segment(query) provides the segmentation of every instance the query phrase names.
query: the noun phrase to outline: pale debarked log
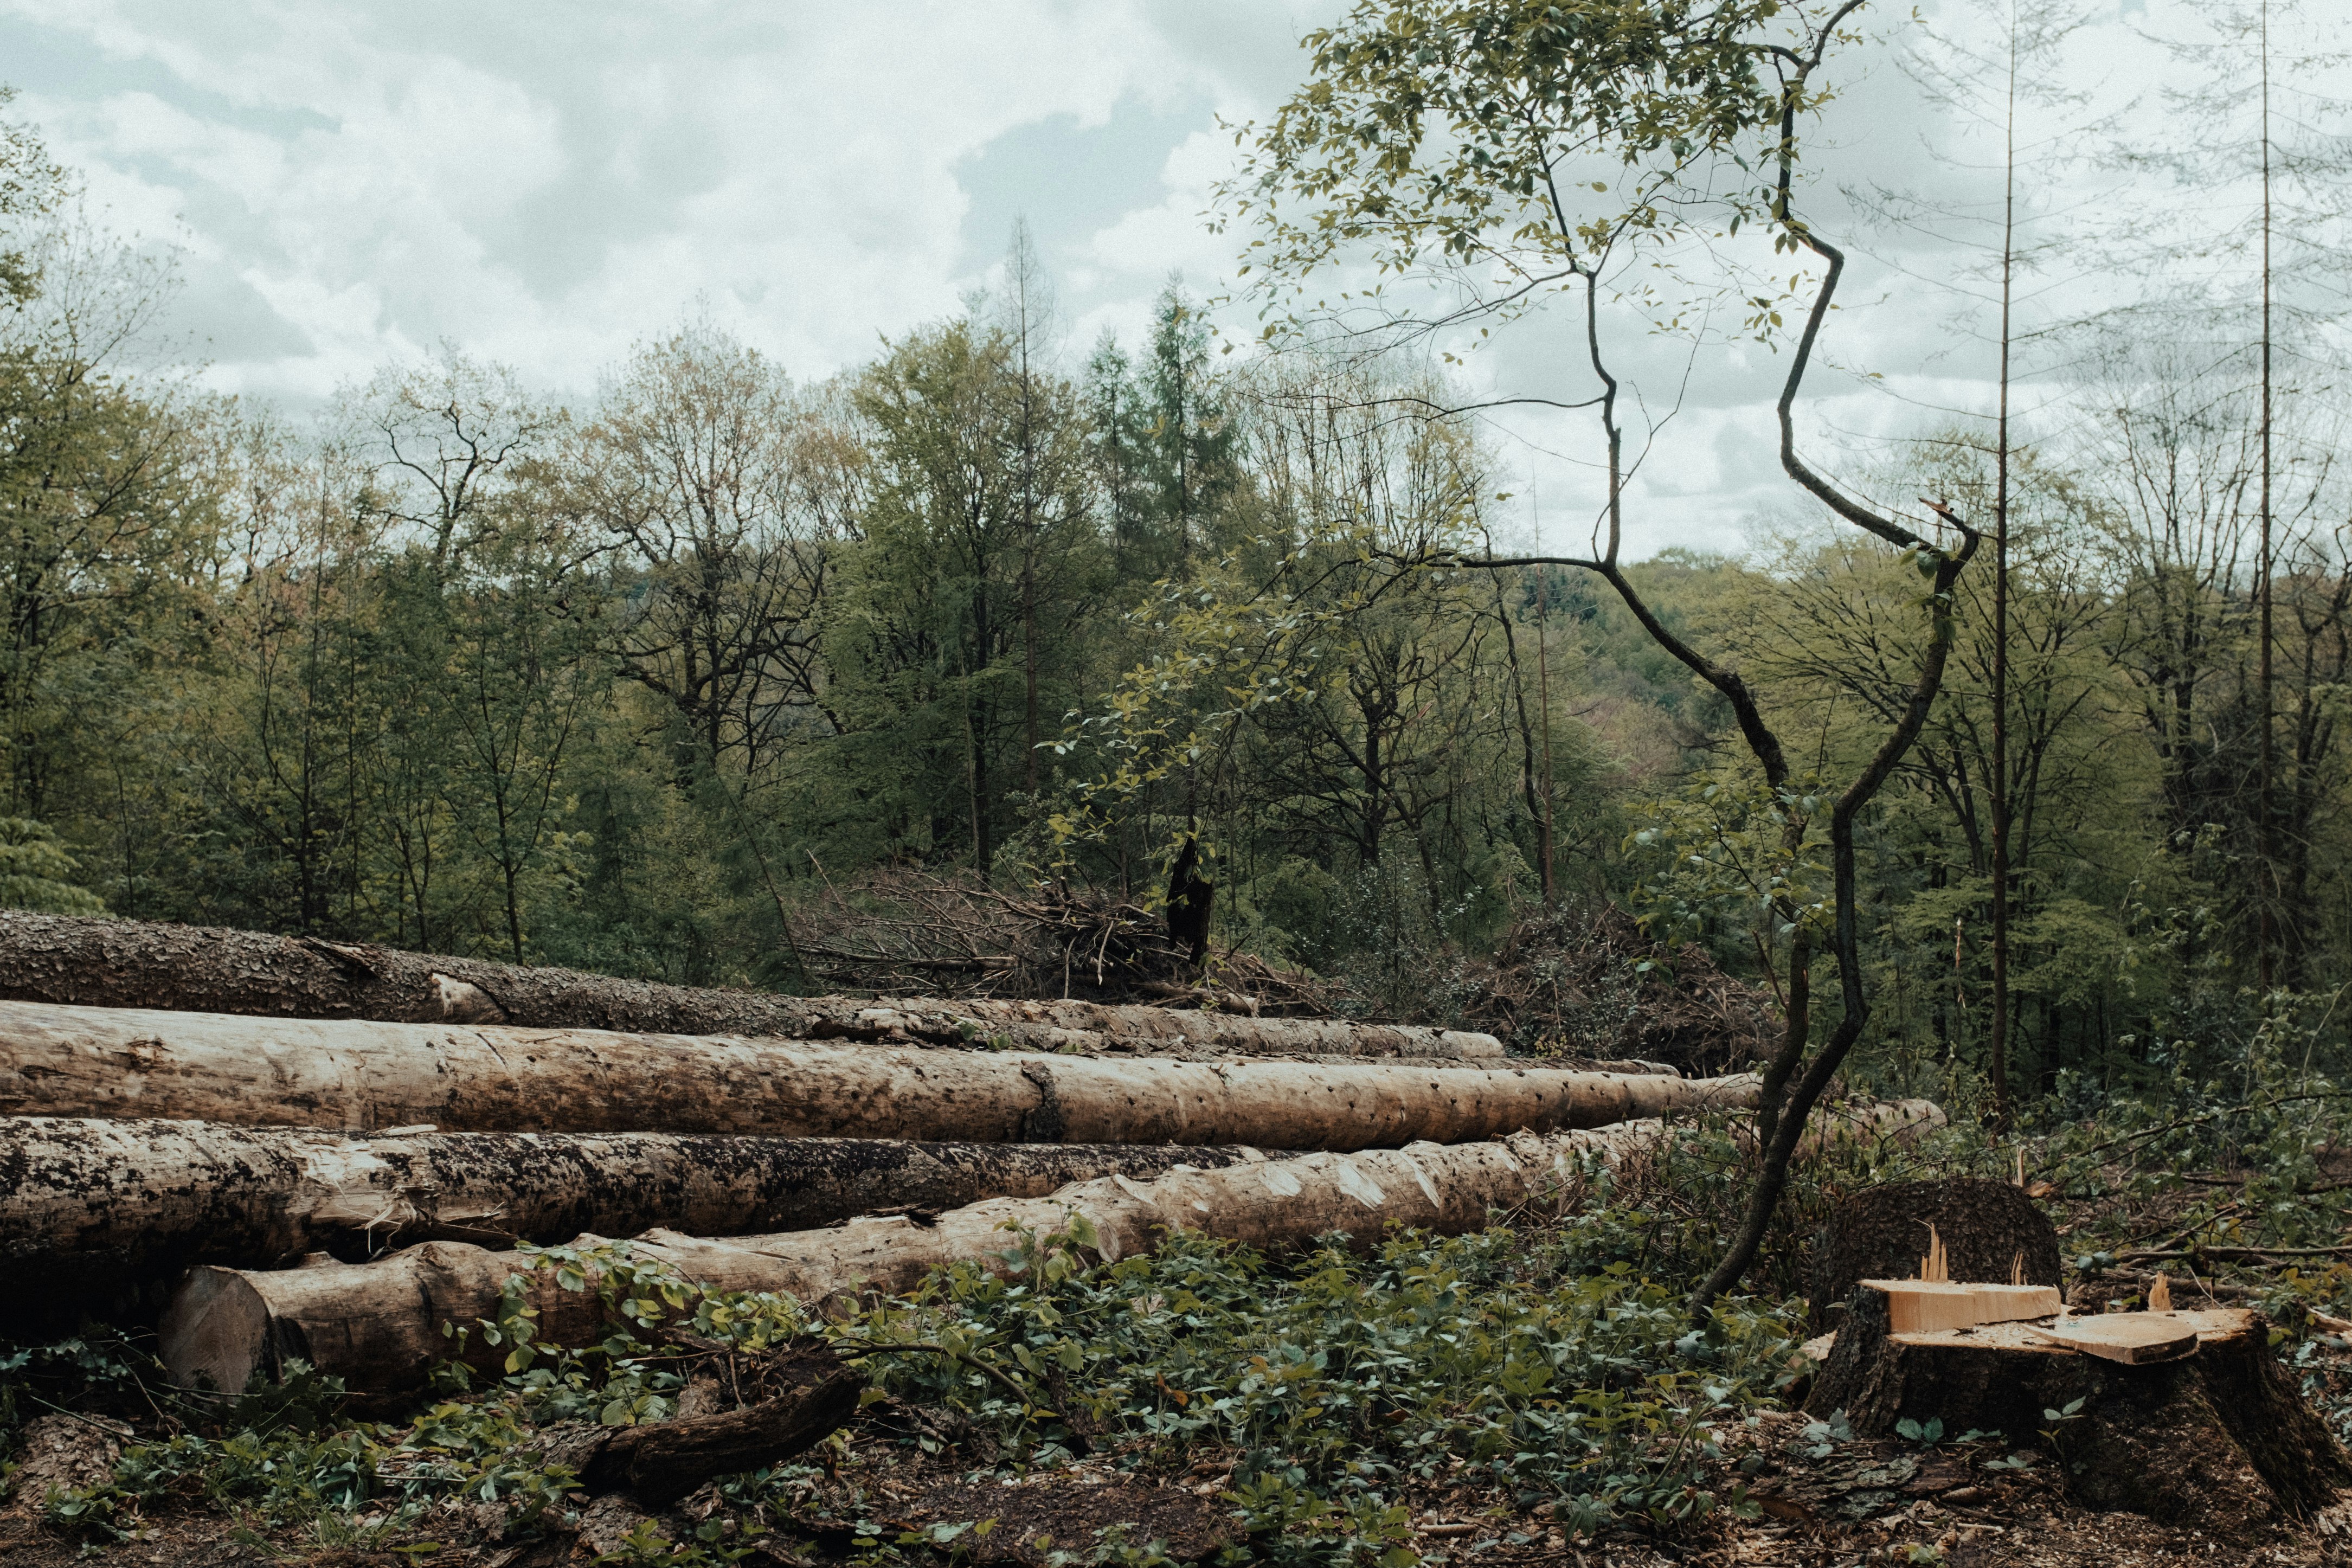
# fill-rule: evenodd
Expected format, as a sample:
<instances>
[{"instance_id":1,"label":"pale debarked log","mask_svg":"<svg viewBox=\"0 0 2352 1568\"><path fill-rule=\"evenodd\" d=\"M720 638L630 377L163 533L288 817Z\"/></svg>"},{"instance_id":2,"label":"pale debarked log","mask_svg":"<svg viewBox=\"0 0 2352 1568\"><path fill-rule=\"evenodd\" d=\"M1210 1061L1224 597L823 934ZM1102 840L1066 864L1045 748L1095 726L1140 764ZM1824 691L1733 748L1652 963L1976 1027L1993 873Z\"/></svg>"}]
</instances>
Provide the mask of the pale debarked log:
<instances>
[{"instance_id":1,"label":"pale debarked log","mask_svg":"<svg viewBox=\"0 0 2352 1568\"><path fill-rule=\"evenodd\" d=\"M1521 1130L1543 1131L1752 1103L1756 1079L1695 1079L1526 1067L1303 1062L1269 1058L1211 1061L807 1044L752 1038L341 1020L305 1020L0 1002L0 1112L20 1115L147 1117L371 1131L408 1125L484 1131L642 1131L1000 1142L1170 1142L1308 1150L1464 1142Z\"/></svg>"}]
</instances>

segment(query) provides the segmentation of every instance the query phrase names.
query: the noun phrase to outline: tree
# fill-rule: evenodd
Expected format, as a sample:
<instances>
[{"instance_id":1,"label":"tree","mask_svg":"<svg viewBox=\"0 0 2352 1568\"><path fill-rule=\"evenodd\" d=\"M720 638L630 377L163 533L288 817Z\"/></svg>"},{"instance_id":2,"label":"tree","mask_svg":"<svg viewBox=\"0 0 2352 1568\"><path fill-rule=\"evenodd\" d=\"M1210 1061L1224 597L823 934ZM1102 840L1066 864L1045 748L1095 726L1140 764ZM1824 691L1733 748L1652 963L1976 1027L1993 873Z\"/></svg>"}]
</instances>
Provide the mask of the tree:
<instances>
[{"instance_id":1,"label":"tree","mask_svg":"<svg viewBox=\"0 0 2352 1568\"><path fill-rule=\"evenodd\" d=\"M892 841L934 849L961 837L975 874L986 881L1014 823L1007 795L1032 781L1036 752L1029 744L1037 709L1069 691L1066 683L1102 571L1091 474L1077 389L1045 365L1035 278L1026 287L1028 342L984 321L961 319L911 333L858 381L854 402L867 433L871 481L860 540L832 623L827 655L843 685L839 711L856 752L871 760L866 786Z\"/></svg>"},{"instance_id":2,"label":"tree","mask_svg":"<svg viewBox=\"0 0 2352 1568\"><path fill-rule=\"evenodd\" d=\"M2189 87L2167 92L2168 121L2185 132L2182 145L2121 148L2116 159L2197 195L2160 228L2130 225L2122 238L2136 265L2166 281L2140 312L2234 353L2255 393L2253 588L2255 675L2254 946L2259 984L2266 994L2279 978L2276 960L2282 931L2274 609L2283 546L2276 505L2277 420L2283 405L2313 394L2345 367L2334 349L2346 305L2336 274L2347 237L2342 177L2352 166L2343 139L2317 128L2341 108L2298 82L2317 78L2327 58L2321 44L2280 37L2280 27L2303 17L2294 0L2248 0L2241 4L2190 8L2198 33L2160 40L2194 72ZM2288 384L2277 383L2278 361L2288 360Z\"/></svg>"},{"instance_id":3,"label":"tree","mask_svg":"<svg viewBox=\"0 0 2352 1568\"><path fill-rule=\"evenodd\" d=\"M810 425L787 377L763 355L708 324L692 324L639 348L603 389L596 416L571 431L550 500L581 529L602 538L624 607L613 634L627 675L663 703L675 777L683 784L708 773L730 775L746 791L759 783L797 727L822 722L821 609L838 543L838 518L807 491L800 441Z\"/></svg>"},{"instance_id":4,"label":"tree","mask_svg":"<svg viewBox=\"0 0 2352 1568\"><path fill-rule=\"evenodd\" d=\"M481 366L446 348L435 361L387 370L357 397L352 413L377 462L367 501L383 521L392 554L378 569L388 636L382 660L398 681L380 731L417 788L393 837L415 912L419 945L429 948L426 853L437 826L453 854L463 844L481 874L465 879L451 903L457 918L496 925L513 961L523 962L528 945L524 882L539 865L562 813L558 784L585 703L598 690L587 669L596 654L586 568L593 553L535 488L518 484L558 426L503 367Z\"/></svg>"},{"instance_id":5,"label":"tree","mask_svg":"<svg viewBox=\"0 0 2352 1568\"><path fill-rule=\"evenodd\" d=\"M1833 515L1913 560L1929 584L1923 605L1929 628L1909 698L1866 763L1827 799L1833 889L1826 934L1840 973L1840 1014L1824 1045L1808 1058L1813 914L1790 906L1787 1035L1765 1072L1759 1130L1763 1153L1741 1229L1693 1301L1704 1306L1746 1273L1776 1208L1802 1123L1869 1020L1855 909L1857 820L1925 725L1941 684L1954 634L1954 588L1980 536L1948 509L1924 532L1850 496L1797 452L1794 404L1845 267L1845 254L1806 220L1795 202L1801 130L1825 98L1817 76L1859 0L1819 6L1726 4L1696 8L1632 0L1572 11L1537 3L1474 6L1420 0L1358 6L1342 24L1307 36L1315 79L1251 136L1244 171L1223 189L1232 209L1256 226L1249 262L1270 275L1267 296L1295 298L1299 279L1367 251L1380 274L1444 283L1455 303L1419 316L1391 301L1389 322L1423 334L1509 318L1563 289L1580 301L1593 393L1577 405L1597 414L1607 487L1599 547L1590 556L1485 557L1487 569L1573 564L1603 577L1656 640L1729 702L1797 852L1821 796L1794 789L1785 750L1742 674L1676 637L1641 599L1622 569L1625 440L1601 319L1605 289L1626 256L1679 235L1696 238L1693 206L1706 202L1727 229L1761 219L1779 255L1810 256L1821 270L1777 405L1783 470ZM1702 171L1743 169L1760 145L1765 179L1710 203ZM1766 298L1748 324L1758 331L1778 324L1779 304ZM1570 191L1608 195L1615 174L1613 201L1570 208ZM1423 558L1432 567L1468 564L1451 552Z\"/></svg>"},{"instance_id":6,"label":"tree","mask_svg":"<svg viewBox=\"0 0 2352 1568\"><path fill-rule=\"evenodd\" d=\"M1156 302L1153 331L1140 380L1140 479L1145 492L1149 527L1157 545L1154 574L1182 578L1190 574L1202 554L1216 546L1209 530L1220 500L1232 488L1234 432L1209 370L1209 324L1177 279L1171 278Z\"/></svg>"},{"instance_id":7,"label":"tree","mask_svg":"<svg viewBox=\"0 0 2352 1568\"><path fill-rule=\"evenodd\" d=\"M1938 280L1963 295L1962 309L1997 305L1995 392L1990 446L1993 469L1989 715L1991 756L1986 778L1991 927L1989 1075L1993 1086L1996 1124L2005 1130L2012 1121L2007 1051L2011 1024L2010 926L2015 874L2022 866L2012 855L2010 675L2011 404L2020 338L2016 289L2021 274L2044 265L2067 241L2049 232L2029 193L2026 211L2020 215L2020 175L2044 189L2053 173L2105 125L2082 117L2085 95L2065 84L2062 50L2085 19L2074 5L2008 1L1979 6L1974 20L1989 25L1993 37L1984 43L1928 26L1916 30L1903 66L1931 102L1950 109L1967 133L2000 140L2000 199L1988 208L1881 191L1879 204L1902 226L1974 247L1981 258L1970 279ZM1972 284L1991 286L1994 300L1969 300ZM2076 110L2065 125L2047 124L2051 112Z\"/></svg>"}]
</instances>

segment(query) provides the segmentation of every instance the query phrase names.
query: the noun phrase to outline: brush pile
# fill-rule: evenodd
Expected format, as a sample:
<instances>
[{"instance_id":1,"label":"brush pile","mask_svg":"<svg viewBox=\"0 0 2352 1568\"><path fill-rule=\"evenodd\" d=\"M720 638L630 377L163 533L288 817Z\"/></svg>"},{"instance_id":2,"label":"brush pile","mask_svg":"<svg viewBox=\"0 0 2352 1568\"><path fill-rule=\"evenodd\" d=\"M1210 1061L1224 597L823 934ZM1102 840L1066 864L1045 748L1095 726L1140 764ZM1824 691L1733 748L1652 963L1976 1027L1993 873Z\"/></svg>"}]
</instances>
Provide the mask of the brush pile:
<instances>
[{"instance_id":1,"label":"brush pile","mask_svg":"<svg viewBox=\"0 0 2352 1568\"><path fill-rule=\"evenodd\" d=\"M812 979L827 987L890 994L922 993L961 998L1071 999L1106 1004L1155 1003L1267 1016L1329 1016L1334 991L1312 977L1241 952L1213 953L1200 965L1171 933L1165 913L1113 893L1055 881L1015 892L982 887L961 878L884 870L829 883L824 900L794 920L797 957Z\"/></svg>"},{"instance_id":2,"label":"brush pile","mask_svg":"<svg viewBox=\"0 0 2352 1568\"><path fill-rule=\"evenodd\" d=\"M1514 927L1492 960L1466 963L1456 1013L1463 1027L1491 1033L1519 1055L1657 1062L1693 1076L1736 1071L1769 1054L1776 1038L1776 1013L1769 996L1724 972L1696 942L1675 948L1653 941L1623 909L1609 904L1588 910L1560 910L1531 915Z\"/></svg>"}]
</instances>

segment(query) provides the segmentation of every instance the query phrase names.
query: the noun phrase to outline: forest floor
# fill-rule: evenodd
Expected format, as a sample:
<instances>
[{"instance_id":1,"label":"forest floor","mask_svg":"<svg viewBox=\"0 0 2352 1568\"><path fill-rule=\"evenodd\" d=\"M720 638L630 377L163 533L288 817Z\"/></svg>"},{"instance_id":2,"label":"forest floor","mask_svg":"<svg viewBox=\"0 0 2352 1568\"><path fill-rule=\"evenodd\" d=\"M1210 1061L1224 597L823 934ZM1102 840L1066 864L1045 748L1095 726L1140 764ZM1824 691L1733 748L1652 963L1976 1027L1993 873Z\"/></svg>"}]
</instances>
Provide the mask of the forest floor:
<instances>
[{"instance_id":1,"label":"forest floor","mask_svg":"<svg viewBox=\"0 0 2352 1568\"><path fill-rule=\"evenodd\" d=\"M2352 1502L2262 1539L2222 1540L2072 1501L2048 1434L1869 1438L1798 1413L1803 1240L1841 1193L1884 1179L1991 1170L2015 1152L1959 1142L1809 1170L1748 1298L1696 1324L1680 1307L1679 1284L1715 1247L1741 1170L1730 1139L1643 1173L1574 1214L1517 1215L1515 1227L1444 1240L1398 1235L1370 1257L1330 1248L1285 1260L1184 1239L1154 1256L1089 1267L1069 1238L1030 1238L1009 1273L963 1267L848 1322L813 1322L774 1298L686 1301L695 1329L748 1356L817 1337L867 1369L873 1390L852 1423L799 1462L713 1483L651 1518L533 1465L530 1435L555 1421L659 1419L694 1369L645 1343L558 1351L501 1379L454 1379L403 1420L352 1421L318 1388L200 1415L149 1402L135 1346L84 1340L0 1364L15 1422L58 1404L128 1422L135 1434L109 1478L0 1511L0 1566L397 1563L530 1568L597 1563L687 1568L1156 1568L1177 1562L1308 1568L1622 1568L1653 1564L2058 1564L2352 1563ZM2279 1327L2276 1352L2332 1428L2352 1431L2352 1346L2333 1316L2352 1294L2340 1198L2352 1154L2300 1134L2291 1161L2243 1136L2221 1158L2156 1118L2070 1129L2036 1152L2079 1307L2135 1299L2152 1265L2132 1255L2231 1245L2272 1257L2169 1261L2176 1301L2260 1306ZM909 1353L947 1342L963 1360Z\"/></svg>"},{"instance_id":2,"label":"forest floor","mask_svg":"<svg viewBox=\"0 0 2352 1568\"><path fill-rule=\"evenodd\" d=\"M1400 1542L1434 1568L1647 1568L1651 1565L1786 1564L1797 1568L1885 1562L1948 1563L1954 1568L2171 1568L2185 1563L2352 1564L2352 1509L2261 1540L2219 1541L2128 1513L2091 1511L2069 1502L2046 1453L1983 1443L1929 1449L1896 1439L1826 1441L1818 1423L1789 1412L1764 1412L1725 1444L1721 1472L1727 1485L1751 1454L1762 1463L1744 1476L1754 1518L1724 1513L1657 1533L1617 1528L1571 1541L1539 1515L1517 1510L1490 1488L1414 1488L1404 1498L1412 1518ZM1089 1546L1107 1527L1126 1526L1131 1540L1158 1542L1171 1562L1212 1561L1239 1536L1226 1496L1234 1453L1137 1472L1114 1451L1024 1475L1003 1475L919 1453L887 1408L860 1418L826 1483L738 1559L744 1568L822 1568L872 1560L856 1543L870 1528L901 1538L992 1518L1003 1543L945 1542L938 1562L1045 1568L1058 1545ZM319 1528L197 1503L148 1513L134 1538L101 1546L47 1527L26 1513L0 1520L0 1561L12 1568L66 1568L97 1560L128 1568L237 1568L304 1564L308 1568L551 1568L557 1563L667 1562L659 1553L601 1555L563 1534L509 1544L446 1544L481 1528L463 1503L448 1506L361 1546L330 1543ZM685 1540L722 1505L703 1495L656 1521L670 1540Z\"/></svg>"}]
</instances>

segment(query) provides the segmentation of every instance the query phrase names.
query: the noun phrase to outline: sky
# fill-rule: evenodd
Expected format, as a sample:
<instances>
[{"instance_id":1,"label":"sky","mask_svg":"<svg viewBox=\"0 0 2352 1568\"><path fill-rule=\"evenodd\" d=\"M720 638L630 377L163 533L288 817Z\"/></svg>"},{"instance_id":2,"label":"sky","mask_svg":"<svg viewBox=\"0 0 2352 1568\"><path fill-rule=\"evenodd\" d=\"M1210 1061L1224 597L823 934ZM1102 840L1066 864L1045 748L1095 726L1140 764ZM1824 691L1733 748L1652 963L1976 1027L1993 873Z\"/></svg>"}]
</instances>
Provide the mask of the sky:
<instances>
[{"instance_id":1,"label":"sky","mask_svg":"<svg viewBox=\"0 0 2352 1568\"><path fill-rule=\"evenodd\" d=\"M14 107L79 174L98 221L176 255L182 285L167 321L212 387L306 410L382 365L453 345L578 405L633 344L702 315L773 355L798 379L818 380L871 359L884 340L954 313L999 264L1015 218L1027 220L1052 276L1073 361L1108 329L1134 342L1171 274L1205 297L1229 289L1237 244L1202 218L1236 154L1229 125L1265 115L1303 76L1302 32L1338 18L1346 0L870 0L602 4L213 0L0 0L0 78L20 91ZM1872 228L1842 189L1912 188L1982 216L1998 193L1981 122L1923 92L1897 58L1907 47L1949 66L1982 34L1962 0L1923 8L1941 43L1890 6L1884 34L1852 52L1826 129L1818 210L1858 235L1856 268L1807 404L1807 437L1836 462L1864 463L1871 444L1990 407L1991 358L1962 288L1981 229L1958 220ZM1618 345L1659 429L1631 496L1628 549L1739 548L1795 506L1772 458L1771 399L1786 361L1760 346L1650 338L1629 321ZM2160 88L2187 68L2146 36L2190 26L2189 8L2162 0L2095 0L2056 70L2087 102L2028 108L2043 142L2117 105L2151 142L2167 134ZM1580 544L1596 500L1590 422L1561 414L1495 414L1492 444L1518 528L1557 549ZM1458 374L1473 395L1575 397L1586 389L1568 321L1557 315L1511 327ZM2081 164L2030 193L2028 215L2058 225L2126 200L2151 176ZM2071 260L2036 281L2032 310L2121 300L2124 282ZM2352 19L2352 0L2312 0L2299 23L2316 36Z\"/></svg>"}]
</instances>

